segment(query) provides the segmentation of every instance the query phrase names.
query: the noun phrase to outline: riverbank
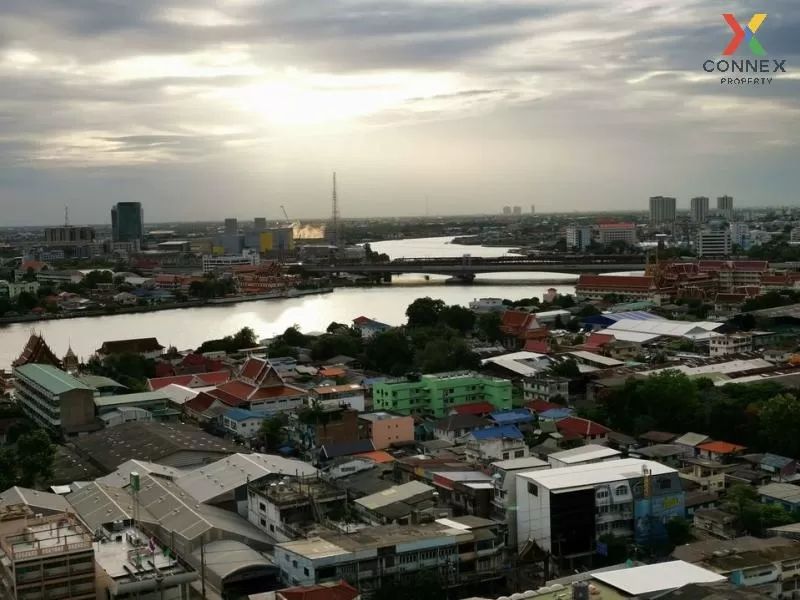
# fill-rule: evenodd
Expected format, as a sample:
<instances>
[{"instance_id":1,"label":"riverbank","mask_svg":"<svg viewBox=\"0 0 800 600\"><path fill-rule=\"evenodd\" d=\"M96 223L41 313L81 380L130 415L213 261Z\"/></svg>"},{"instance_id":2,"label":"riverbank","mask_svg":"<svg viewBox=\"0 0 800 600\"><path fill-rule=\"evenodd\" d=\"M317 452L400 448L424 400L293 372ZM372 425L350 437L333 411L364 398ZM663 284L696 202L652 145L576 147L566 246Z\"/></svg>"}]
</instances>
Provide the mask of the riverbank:
<instances>
[{"instance_id":1,"label":"riverbank","mask_svg":"<svg viewBox=\"0 0 800 600\"><path fill-rule=\"evenodd\" d=\"M77 311L69 313L34 315L23 315L12 317L0 317L0 325L86 318L131 314L148 313L235 304L267 300L291 299L311 295L326 294L334 292L333 287L302 290L293 289L286 292L275 294L261 294L234 296L230 297L167 303L145 306L126 306L112 307L99 310L93 310Z\"/></svg>"}]
</instances>

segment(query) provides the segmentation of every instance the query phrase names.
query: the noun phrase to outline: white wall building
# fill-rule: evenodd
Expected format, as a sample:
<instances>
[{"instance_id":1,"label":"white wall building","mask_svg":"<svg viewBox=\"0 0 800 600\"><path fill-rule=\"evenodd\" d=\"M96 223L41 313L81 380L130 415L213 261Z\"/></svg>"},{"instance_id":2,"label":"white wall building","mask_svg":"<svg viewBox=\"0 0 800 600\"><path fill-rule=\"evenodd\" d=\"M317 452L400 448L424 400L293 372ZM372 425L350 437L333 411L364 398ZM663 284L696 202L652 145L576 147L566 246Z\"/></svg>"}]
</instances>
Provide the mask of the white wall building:
<instances>
[{"instance_id":1,"label":"white wall building","mask_svg":"<svg viewBox=\"0 0 800 600\"><path fill-rule=\"evenodd\" d=\"M579 227L571 226L566 228L566 244L568 249L575 249L583 251L589 246L592 241L592 227Z\"/></svg>"},{"instance_id":2,"label":"white wall building","mask_svg":"<svg viewBox=\"0 0 800 600\"><path fill-rule=\"evenodd\" d=\"M38 291L40 285L38 281L28 282L23 281L19 282L9 282L4 280L0 280L0 296L5 296L10 300L15 300L23 292L35 295Z\"/></svg>"},{"instance_id":3,"label":"white wall building","mask_svg":"<svg viewBox=\"0 0 800 600\"><path fill-rule=\"evenodd\" d=\"M509 547L516 547L517 527L516 523L517 507L517 490L516 475L521 472L530 472L551 468L548 463L536 457L529 456L521 458L499 461L491 463L490 468L494 490L492 501L492 518L498 521L506 523L508 527L507 533Z\"/></svg>"},{"instance_id":4,"label":"white wall building","mask_svg":"<svg viewBox=\"0 0 800 600\"><path fill-rule=\"evenodd\" d=\"M522 434L516 426L506 426L486 428L473 431L466 436L465 458L470 462L480 462L504 460L528 457L530 452Z\"/></svg>"},{"instance_id":5,"label":"white wall building","mask_svg":"<svg viewBox=\"0 0 800 600\"><path fill-rule=\"evenodd\" d=\"M750 229L748 224L743 222L732 222L729 227L730 231L732 245L737 245L746 250L750 241Z\"/></svg>"},{"instance_id":6,"label":"white wall building","mask_svg":"<svg viewBox=\"0 0 800 600\"><path fill-rule=\"evenodd\" d=\"M734 215L733 198L727 195L722 196L717 198L717 214L725 218L726 220L731 221Z\"/></svg>"},{"instance_id":7,"label":"white wall building","mask_svg":"<svg viewBox=\"0 0 800 600\"><path fill-rule=\"evenodd\" d=\"M202 268L204 273L210 273L218 269L224 269L239 265L255 265L260 264L260 255L256 252L246 248L241 255L223 255L219 256L205 255L202 258Z\"/></svg>"},{"instance_id":8,"label":"white wall building","mask_svg":"<svg viewBox=\"0 0 800 600\"><path fill-rule=\"evenodd\" d=\"M621 241L629 245L636 245L636 226L632 223L601 223L599 226L599 244L606 245L616 241Z\"/></svg>"},{"instance_id":9,"label":"white wall building","mask_svg":"<svg viewBox=\"0 0 800 600\"><path fill-rule=\"evenodd\" d=\"M325 407L346 405L355 410L361 412L365 412L365 391L363 386L358 384L345 384L334 386L324 386L313 388L315 398L321 406Z\"/></svg>"},{"instance_id":10,"label":"white wall building","mask_svg":"<svg viewBox=\"0 0 800 600\"><path fill-rule=\"evenodd\" d=\"M719 256L729 256L731 253L732 240L731 239L731 233L729 229L723 229L719 230L703 230L697 233L696 250L698 257Z\"/></svg>"},{"instance_id":11,"label":"white wall building","mask_svg":"<svg viewBox=\"0 0 800 600\"><path fill-rule=\"evenodd\" d=\"M737 333L738 334L716 336L711 338L709 341L710 357L719 357L728 355L745 353L753 351L753 336L749 334Z\"/></svg>"}]
</instances>

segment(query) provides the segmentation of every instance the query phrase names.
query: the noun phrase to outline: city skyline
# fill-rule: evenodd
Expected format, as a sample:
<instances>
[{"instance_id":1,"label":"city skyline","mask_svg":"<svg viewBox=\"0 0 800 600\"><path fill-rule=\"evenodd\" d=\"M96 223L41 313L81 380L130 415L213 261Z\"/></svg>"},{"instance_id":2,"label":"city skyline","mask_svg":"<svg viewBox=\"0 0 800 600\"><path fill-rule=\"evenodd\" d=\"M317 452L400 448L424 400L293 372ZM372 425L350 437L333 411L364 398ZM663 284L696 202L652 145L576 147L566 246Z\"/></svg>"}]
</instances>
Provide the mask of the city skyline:
<instances>
[{"instance_id":1,"label":"city skyline","mask_svg":"<svg viewBox=\"0 0 800 600\"><path fill-rule=\"evenodd\" d=\"M717 75L702 72L703 60L719 59L732 34L721 13L732 13L745 22L756 8L746 3L634 0L615 7L596 0L561 6L529 1L470 4L448 0L283 1L231 0L225 3L144 1L122 9L96 0L0 2L5 19L0 28L0 75L6 83L0 102L0 201L5 225L57 224L66 204L75 223L93 223L116 202L142 201L150 222L218 220L231 215L259 215L278 221L284 204L292 219L325 218L330 212L330 172L337 170L342 218L499 213L503 206L537 206L537 212L646 210L647 199L657 193L677 198L681 208L692 196L732 194L737 207L795 205L800 178L795 167L800 130L798 14L787 0L773 2L757 36L770 58L786 60L786 72L764 87L721 86ZM744 45L732 59L747 59L751 53Z\"/></svg>"}]
</instances>

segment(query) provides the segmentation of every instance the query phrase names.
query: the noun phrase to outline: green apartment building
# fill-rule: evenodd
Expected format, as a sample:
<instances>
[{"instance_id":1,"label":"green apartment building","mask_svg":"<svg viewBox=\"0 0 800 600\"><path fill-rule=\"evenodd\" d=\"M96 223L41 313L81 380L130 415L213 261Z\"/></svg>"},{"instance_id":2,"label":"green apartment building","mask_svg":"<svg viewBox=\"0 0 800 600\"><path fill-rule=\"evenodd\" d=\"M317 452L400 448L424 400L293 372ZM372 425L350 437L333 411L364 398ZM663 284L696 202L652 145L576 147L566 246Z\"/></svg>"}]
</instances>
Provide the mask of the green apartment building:
<instances>
[{"instance_id":1,"label":"green apartment building","mask_svg":"<svg viewBox=\"0 0 800 600\"><path fill-rule=\"evenodd\" d=\"M421 416L440 418L448 415L455 406L476 402L488 401L498 410L512 409L512 385L510 380L486 377L472 372L454 372L448 373L434 374L389 381L375 384L373 390L373 402L374 410L386 411L406 415L415 414Z\"/></svg>"}]
</instances>

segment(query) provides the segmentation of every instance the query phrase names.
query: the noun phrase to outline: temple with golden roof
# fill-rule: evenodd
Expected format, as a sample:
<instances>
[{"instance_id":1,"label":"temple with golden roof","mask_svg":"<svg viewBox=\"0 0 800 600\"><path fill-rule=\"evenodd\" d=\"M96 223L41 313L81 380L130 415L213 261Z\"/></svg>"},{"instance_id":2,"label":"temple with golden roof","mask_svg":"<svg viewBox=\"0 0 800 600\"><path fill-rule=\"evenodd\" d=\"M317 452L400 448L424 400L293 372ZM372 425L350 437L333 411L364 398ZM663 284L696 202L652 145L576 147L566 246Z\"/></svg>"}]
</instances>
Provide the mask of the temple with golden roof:
<instances>
[{"instance_id":1,"label":"temple with golden roof","mask_svg":"<svg viewBox=\"0 0 800 600\"><path fill-rule=\"evenodd\" d=\"M12 363L12 367L17 367L27 364L45 364L53 366L60 369L63 368L63 363L56 355L48 345L40 334L32 332L30 337L20 356Z\"/></svg>"}]
</instances>

